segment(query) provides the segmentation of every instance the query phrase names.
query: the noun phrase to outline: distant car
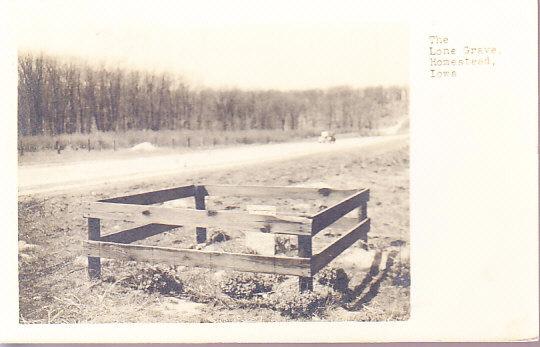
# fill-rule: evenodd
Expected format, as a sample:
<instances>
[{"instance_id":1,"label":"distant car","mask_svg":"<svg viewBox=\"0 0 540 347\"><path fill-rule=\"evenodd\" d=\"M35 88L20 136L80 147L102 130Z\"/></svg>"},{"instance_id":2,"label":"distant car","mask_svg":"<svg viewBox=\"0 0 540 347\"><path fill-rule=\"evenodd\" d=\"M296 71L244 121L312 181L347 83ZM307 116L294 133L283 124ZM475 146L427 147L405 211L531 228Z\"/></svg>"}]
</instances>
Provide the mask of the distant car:
<instances>
[{"instance_id":1,"label":"distant car","mask_svg":"<svg viewBox=\"0 0 540 347\"><path fill-rule=\"evenodd\" d=\"M333 132L327 131L322 131L320 137L318 138L318 142L321 143L334 143L336 139L335 140L335 135Z\"/></svg>"}]
</instances>

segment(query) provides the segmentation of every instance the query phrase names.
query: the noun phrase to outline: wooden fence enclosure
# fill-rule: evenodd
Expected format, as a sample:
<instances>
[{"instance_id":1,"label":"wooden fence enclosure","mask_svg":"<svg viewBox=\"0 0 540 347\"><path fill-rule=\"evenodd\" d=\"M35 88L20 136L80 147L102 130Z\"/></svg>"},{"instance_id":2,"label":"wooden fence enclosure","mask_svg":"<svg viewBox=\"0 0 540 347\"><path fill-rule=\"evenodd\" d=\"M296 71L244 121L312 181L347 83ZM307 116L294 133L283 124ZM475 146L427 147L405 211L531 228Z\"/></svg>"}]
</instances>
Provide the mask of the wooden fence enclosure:
<instances>
[{"instance_id":1,"label":"wooden fence enclosure","mask_svg":"<svg viewBox=\"0 0 540 347\"><path fill-rule=\"evenodd\" d=\"M132 261L163 263L167 264L299 276L299 291L313 290L313 276L345 250L358 241L367 251L367 237L370 227L370 220L367 215L368 189L342 190L321 188L209 185L191 185L107 199L89 203L83 216L88 218L88 237L83 246L85 254L88 258L88 273L91 279L99 278L101 273L100 257ZM258 255L139 245L129 244L179 227L195 227L197 243L206 242L206 228L214 227L258 231L266 233L293 235L298 238L298 257ZM205 210L205 200L206 196L235 196L257 198L289 198L302 199L337 198L338 202L317 213L312 214L288 213L242 212L226 210ZM349 226L338 239L316 254L312 253L312 242L318 233L333 224ZM141 226L106 235L101 235L101 219L132 222ZM153 205L158 203L185 198L194 198L195 209L182 209ZM353 219L344 216L355 210L359 211L357 217Z\"/></svg>"}]
</instances>

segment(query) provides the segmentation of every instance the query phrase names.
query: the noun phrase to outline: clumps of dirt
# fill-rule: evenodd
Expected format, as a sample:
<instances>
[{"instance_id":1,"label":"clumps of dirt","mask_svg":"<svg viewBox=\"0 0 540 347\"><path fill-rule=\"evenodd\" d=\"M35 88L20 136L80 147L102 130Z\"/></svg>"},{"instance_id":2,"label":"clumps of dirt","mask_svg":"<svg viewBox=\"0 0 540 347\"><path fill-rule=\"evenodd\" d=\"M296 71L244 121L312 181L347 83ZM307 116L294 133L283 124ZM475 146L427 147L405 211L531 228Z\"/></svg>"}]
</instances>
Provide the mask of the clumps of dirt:
<instances>
[{"instance_id":1,"label":"clumps of dirt","mask_svg":"<svg viewBox=\"0 0 540 347\"><path fill-rule=\"evenodd\" d=\"M222 242L230 240L231 238L229 235L221 231L217 231L219 232L215 232L208 238L208 242L206 243L210 244Z\"/></svg>"},{"instance_id":2,"label":"clumps of dirt","mask_svg":"<svg viewBox=\"0 0 540 347\"><path fill-rule=\"evenodd\" d=\"M224 277L219 285L222 292L230 297L237 299L250 299L257 295L271 292L277 276L265 275L254 273L247 273L233 272Z\"/></svg>"},{"instance_id":3,"label":"clumps of dirt","mask_svg":"<svg viewBox=\"0 0 540 347\"><path fill-rule=\"evenodd\" d=\"M341 293L347 293L349 290L349 285L350 279L346 272L341 268L337 268L327 267L319 271L315 277L316 281L321 284L329 287Z\"/></svg>"},{"instance_id":4,"label":"clumps of dirt","mask_svg":"<svg viewBox=\"0 0 540 347\"><path fill-rule=\"evenodd\" d=\"M218 244L223 244L218 246L220 248L224 247L224 243L232 239L229 235L221 231L216 231L218 232L214 232L207 238L206 242L198 244L192 244L187 247L189 249L202 250L209 246L215 246Z\"/></svg>"},{"instance_id":5,"label":"clumps of dirt","mask_svg":"<svg viewBox=\"0 0 540 347\"><path fill-rule=\"evenodd\" d=\"M130 288L144 291L150 293L158 293L169 296L176 296L183 292L183 284L176 274L176 271L174 267L165 268L156 266L148 266L139 267L136 273L128 276L119 281L121 284ZM104 280L110 282L116 282L115 277L110 277Z\"/></svg>"},{"instance_id":6,"label":"clumps of dirt","mask_svg":"<svg viewBox=\"0 0 540 347\"><path fill-rule=\"evenodd\" d=\"M287 236L276 236L275 239L275 254L284 254L287 256L294 256L297 251L297 245L295 244L291 241L291 237Z\"/></svg>"}]
</instances>

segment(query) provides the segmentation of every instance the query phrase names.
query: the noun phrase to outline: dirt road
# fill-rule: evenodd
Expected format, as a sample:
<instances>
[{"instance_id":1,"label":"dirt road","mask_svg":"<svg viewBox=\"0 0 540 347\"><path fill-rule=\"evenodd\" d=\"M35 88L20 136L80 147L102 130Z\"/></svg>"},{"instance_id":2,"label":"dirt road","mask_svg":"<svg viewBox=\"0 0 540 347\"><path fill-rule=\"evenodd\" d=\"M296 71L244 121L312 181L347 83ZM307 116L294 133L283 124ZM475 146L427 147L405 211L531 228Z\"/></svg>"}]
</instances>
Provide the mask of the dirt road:
<instances>
[{"instance_id":1,"label":"dirt road","mask_svg":"<svg viewBox=\"0 0 540 347\"><path fill-rule=\"evenodd\" d=\"M121 182L159 178L178 174L232 168L246 165L266 163L322 153L343 151L358 148L359 152L386 147L391 148L408 140L409 134L381 136L339 139L335 144L322 143L302 142L256 145L195 151L188 153L148 156L133 158L97 160L92 160L73 163L20 165L18 169L18 185L19 195L30 195L40 193L54 193L113 182Z\"/></svg>"}]
</instances>

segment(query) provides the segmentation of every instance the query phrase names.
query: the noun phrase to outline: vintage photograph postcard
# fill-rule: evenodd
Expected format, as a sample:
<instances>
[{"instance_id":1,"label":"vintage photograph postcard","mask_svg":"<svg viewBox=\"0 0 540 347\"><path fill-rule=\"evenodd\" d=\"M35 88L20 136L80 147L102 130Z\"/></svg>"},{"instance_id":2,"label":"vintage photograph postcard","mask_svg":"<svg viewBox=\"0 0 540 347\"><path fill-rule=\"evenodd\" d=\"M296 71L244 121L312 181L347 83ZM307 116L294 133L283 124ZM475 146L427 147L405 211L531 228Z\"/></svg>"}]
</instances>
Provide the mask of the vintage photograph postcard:
<instances>
[{"instance_id":1,"label":"vintage photograph postcard","mask_svg":"<svg viewBox=\"0 0 540 347\"><path fill-rule=\"evenodd\" d=\"M3 135L6 139L5 207L7 224L3 234L4 268L10 279L5 285L3 326L12 327L1 335L6 342L288 342L490 341L538 339L538 27L536 2L486 1L297 1L33 1L4 2L3 46L7 48L2 67L6 72Z\"/></svg>"}]
</instances>

